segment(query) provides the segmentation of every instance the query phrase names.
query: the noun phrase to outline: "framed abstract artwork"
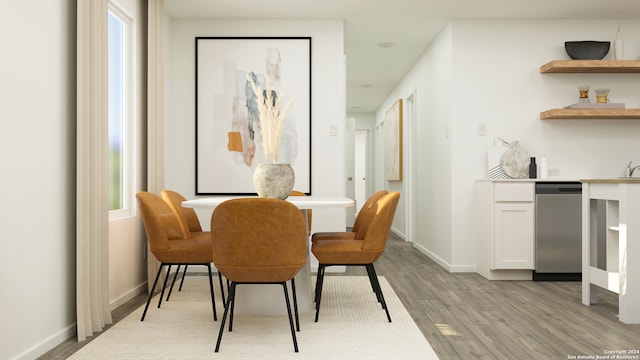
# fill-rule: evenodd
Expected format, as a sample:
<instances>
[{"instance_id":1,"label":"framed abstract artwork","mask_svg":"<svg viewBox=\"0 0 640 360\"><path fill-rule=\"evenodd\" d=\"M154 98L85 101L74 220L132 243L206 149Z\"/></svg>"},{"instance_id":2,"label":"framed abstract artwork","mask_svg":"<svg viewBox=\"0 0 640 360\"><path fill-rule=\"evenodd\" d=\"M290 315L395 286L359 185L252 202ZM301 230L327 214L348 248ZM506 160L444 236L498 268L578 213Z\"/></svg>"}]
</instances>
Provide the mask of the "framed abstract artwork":
<instances>
[{"instance_id":1,"label":"framed abstract artwork","mask_svg":"<svg viewBox=\"0 0 640 360\"><path fill-rule=\"evenodd\" d=\"M195 51L196 168L196 195L256 195L253 183L253 170L258 164L267 163L262 144L262 137L255 97L250 84L250 78L262 89L270 88L275 99L280 98L282 105L292 100L281 137L279 163L291 164L295 173L295 190L311 195L311 37L195 37Z\"/></svg>"},{"instance_id":2,"label":"framed abstract artwork","mask_svg":"<svg viewBox=\"0 0 640 360\"><path fill-rule=\"evenodd\" d=\"M403 165L403 140L402 136L403 132L403 122L402 116L403 110L402 106L403 104L402 99L398 99L385 114L384 122L385 136L385 159L384 163L385 175L385 180L390 181L402 181Z\"/></svg>"}]
</instances>

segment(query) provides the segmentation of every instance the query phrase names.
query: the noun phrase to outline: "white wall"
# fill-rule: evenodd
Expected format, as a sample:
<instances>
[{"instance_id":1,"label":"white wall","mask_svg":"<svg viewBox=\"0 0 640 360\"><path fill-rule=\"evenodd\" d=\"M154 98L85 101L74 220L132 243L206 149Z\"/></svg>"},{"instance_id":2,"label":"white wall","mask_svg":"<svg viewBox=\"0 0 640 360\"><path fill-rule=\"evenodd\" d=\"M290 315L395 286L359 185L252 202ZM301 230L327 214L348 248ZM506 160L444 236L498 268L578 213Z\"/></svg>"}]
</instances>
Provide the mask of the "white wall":
<instances>
[{"instance_id":1,"label":"white wall","mask_svg":"<svg viewBox=\"0 0 640 360\"><path fill-rule=\"evenodd\" d=\"M0 35L2 46L0 61L0 95L3 100L0 109L0 153L2 165L0 186L3 190L0 217L2 224L2 254L0 258L0 283L2 287L0 314L2 321L0 355L1 359L34 358L75 333L75 3L71 0L35 0L31 1L0 1Z\"/></svg>"},{"instance_id":2,"label":"white wall","mask_svg":"<svg viewBox=\"0 0 640 360\"><path fill-rule=\"evenodd\" d=\"M564 40L612 40L619 24L625 39L625 52L627 60L640 57L640 41L634 35L640 31L640 24L637 20L522 20L455 20L446 27L377 113L378 120L383 119L384 109L413 88L417 89L418 144L416 148L418 163L417 215L417 247L437 260L451 271L473 271L475 266L475 243L472 206L475 179L487 178L487 150L492 148L495 135L517 141L533 156L547 156L550 169L556 170L559 176L568 178L611 177L623 176L627 161L640 162L640 120L539 120L539 113L547 109L561 107L577 102L577 85L590 84L592 88L607 87L612 89L610 96L611 102L624 102L630 108L640 108L640 74L539 74L539 67L550 60L568 58L563 48ZM487 136L477 136L478 124L486 124Z\"/></svg>"},{"instance_id":3,"label":"white wall","mask_svg":"<svg viewBox=\"0 0 640 360\"><path fill-rule=\"evenodd\" d=\"M416 193L410 194L402 192L398 208L404 208L408 196L415 198L416 210L415 238L414 246L444 266L450 268L452 255L451 248L451 148L449 134L451 107L450 100L452 73L451 41L452 30L450 25L443 30L408 74L379 109L376 115L378 123L384 120L385 111L399 98L405 99L414 93L416 142L415 149L406 149L413 152L417 159L416 178ZM384 142L378 141L378 161L382 160ZM398 212L395 221L406 222L406 213ZM387 188L403 191L403 183L396 183ZM383 165L380 161L375 171L383 172ZM383 132L384 128L380 127L376 131ZM405 170L408 165L405 161Z\"/></svg>"},{"instance_id":4,"label":"white wall","mask_svg":"<svg viewBox=\"0 0 640 360\"><path fill-rule=\"evenodd\" d=\"M252 20L240 19L232 20L171 18L170 23L167 95L166 140L165 187L179 192L188 198L195 198L195 111L194 107L195 89L195 36L312 36L312 195L345 196L344 155L345 84L343 37L343 24L341 20ZM326 231L345 228L345 218L343 210L313 210L313 231ZM210 212L199 212L203 228L209 228ZM330 136L330 127L334 123L339 130L338 136Z\"/></svg>"}]
</instances>

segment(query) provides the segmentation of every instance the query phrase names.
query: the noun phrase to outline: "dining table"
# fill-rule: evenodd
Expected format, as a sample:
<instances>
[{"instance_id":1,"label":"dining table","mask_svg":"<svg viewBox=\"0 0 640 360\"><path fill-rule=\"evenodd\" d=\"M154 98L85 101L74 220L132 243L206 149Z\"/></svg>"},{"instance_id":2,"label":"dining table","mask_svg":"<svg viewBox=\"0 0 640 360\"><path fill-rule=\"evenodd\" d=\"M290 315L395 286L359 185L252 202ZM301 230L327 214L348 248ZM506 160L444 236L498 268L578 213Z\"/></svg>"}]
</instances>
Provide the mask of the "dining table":
<instances>
[{"instance_id":1,"label":"dining table","mask_svg":"<svg viewBox=\"0 0 640 360\"><path fill-rule=\"evenodd\" d=\"M262 315L274 316L286 314L286 309L282 300L283 294L280 287L276 286L271 287L251 285L244 285L237 288L237 294L234 311L241 314ZM298 207L303 214L308 228L309 210L326 209L337 209L355 206L355 200L344 197L314 196L289 196L286 200ZM298 307L299 313L310 312L313 308L313 289L311 275L311 263L310 238L307 238L307 262L295 277ZM231 199L246 198L258 198L258 196L249 196L208 196L182 202L182 207L197 209L203 209L212 211L220 204ZM335 229L335 231L345 231L345 229ZM307 227L307 234L312 234Z\"/></svg>"}]
</instances>

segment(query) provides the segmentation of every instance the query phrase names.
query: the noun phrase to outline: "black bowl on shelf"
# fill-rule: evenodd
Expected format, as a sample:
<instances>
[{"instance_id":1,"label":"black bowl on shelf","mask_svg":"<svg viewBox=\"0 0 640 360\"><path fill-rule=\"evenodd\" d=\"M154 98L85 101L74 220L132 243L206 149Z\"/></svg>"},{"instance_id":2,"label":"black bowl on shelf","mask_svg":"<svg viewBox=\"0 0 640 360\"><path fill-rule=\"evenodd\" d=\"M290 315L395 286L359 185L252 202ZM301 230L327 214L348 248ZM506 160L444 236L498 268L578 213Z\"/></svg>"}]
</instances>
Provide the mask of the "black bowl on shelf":
<instances>
[{"instance_id":1,"label":"black bowl on shelf","mask_svg":"<svg viewBox=\"0 0 640 360\"><path fill-rule=\"evenodd\" d=\"M575 60L601 60L608 54L610 47L610 41L565 41L565 50L570 57Z\"/></svg>"}]
</instances>

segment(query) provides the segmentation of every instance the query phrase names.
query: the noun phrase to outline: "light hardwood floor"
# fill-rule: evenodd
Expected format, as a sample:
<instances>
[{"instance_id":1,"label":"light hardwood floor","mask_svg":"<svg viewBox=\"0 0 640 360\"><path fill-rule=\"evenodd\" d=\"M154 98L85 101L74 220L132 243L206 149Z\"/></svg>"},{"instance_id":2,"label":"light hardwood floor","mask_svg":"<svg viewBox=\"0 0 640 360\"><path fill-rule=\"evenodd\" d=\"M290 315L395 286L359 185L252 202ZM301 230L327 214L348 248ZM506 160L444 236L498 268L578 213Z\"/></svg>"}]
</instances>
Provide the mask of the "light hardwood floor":
<instances>
[{"instance_id":1,"label":"light hardwood floor","mask_svg":"<svg viewBox=\"0 0 640 360\"><path fill-rule=\"evenodd\" d=\"M594 357L607 355L608 350L640 350L640 325L627 325L617 320L617 294L601 291L600 304L588 307L581 304L581 284L577 282L489 281L474 273L450 273L413 248L411 244L392 237L383 256L376 264L378 276L385 276L441 360L454 359L567 359L571 356L585 355ZM71 339L44 355L39 359L64 359L87 343L79 343ZM121 319L145 302L146 297L142 294L113 312L114 321ZM348 269L345 275L367 275L363 269L354 267Z\"/></svg>"}]
</instances>

